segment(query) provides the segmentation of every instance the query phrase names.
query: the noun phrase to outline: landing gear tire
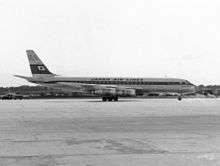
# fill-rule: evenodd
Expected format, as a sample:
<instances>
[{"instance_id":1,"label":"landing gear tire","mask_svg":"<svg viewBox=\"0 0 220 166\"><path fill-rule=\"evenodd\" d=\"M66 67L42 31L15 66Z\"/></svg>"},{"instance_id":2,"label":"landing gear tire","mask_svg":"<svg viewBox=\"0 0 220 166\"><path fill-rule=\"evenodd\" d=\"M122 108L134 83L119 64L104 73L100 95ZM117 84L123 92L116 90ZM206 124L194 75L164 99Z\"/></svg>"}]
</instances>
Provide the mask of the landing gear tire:
<instances>
[{"instance_id":1,"label":"landing gear tire","mask_svg":"<svg viewBox=\"0 0 220 166\"><path fill-rule=\"evenodd\" d=\"M178 96L178 100L181 101L182 100L182 96Z\"/></svg>"},{"instance_id":2,"label":"landing gear tire","mask_svg":"<svg viewBox=\"0 0 220 166\"><path fill-rule=\"evenodd\" d=\"M102 101L105 102L107 101L107 98L106 97L102 97Z\"/></svg>"},{"instance_id":3,"label":"landing gear tire","mask_svg":"<svg viewBox=\"0 0 220 166\"><path fill-rule=\"evenodd\" d=\"M112 97L102 97L102 101L104 102L109 101L109 102L114 101L118 101L118 96L114 96Z\"/></svg>"}]
</instances>

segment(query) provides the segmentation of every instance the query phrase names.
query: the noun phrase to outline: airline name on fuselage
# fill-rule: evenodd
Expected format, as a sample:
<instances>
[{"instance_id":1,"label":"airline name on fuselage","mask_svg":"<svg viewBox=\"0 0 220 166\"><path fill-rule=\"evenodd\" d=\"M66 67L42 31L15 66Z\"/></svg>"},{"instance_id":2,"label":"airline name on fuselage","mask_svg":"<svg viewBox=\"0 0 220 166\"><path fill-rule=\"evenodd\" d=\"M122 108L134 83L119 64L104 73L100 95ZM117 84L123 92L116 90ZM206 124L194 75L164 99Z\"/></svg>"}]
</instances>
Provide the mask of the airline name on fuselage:
<instances>
[{"instance_id":1,"label":"airline name on fuselage","mask_svg":"<svg viewBox=\"0 0 220 166\"><path fill-rule=\"evenodd\" d=\"M140 81L144 81L144 79L140 78L92 78L91 81L134 81L135 82Z\"/></svg>"}]
</instances>

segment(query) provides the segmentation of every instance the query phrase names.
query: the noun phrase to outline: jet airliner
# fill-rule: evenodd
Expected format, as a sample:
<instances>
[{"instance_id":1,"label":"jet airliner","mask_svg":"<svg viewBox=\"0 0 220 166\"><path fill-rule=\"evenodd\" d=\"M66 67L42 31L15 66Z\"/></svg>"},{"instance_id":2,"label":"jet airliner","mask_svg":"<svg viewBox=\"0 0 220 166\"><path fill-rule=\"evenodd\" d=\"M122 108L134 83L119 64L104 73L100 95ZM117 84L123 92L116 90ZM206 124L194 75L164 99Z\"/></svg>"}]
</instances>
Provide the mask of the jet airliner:
<instances>
[{"instance_id":1,"label":"jet airliner","mask_svg":"<svg viewBox=\"0 0 220 166\"><path fill-rule=\"evenodd\" d=\"M184 94L193 93L195 92L195 85L184 79L172 78L143 78L113 77L62 77L55 74L49 71L48 69L33 50L28 50L26 51L28 58L32 75L32 77L20 76L19 74L14 76L25 79L30 82L44 86L49 87L61 89L65 91L78 92L76 91L92 93L97 95L101 97L103 101L118 101L118 97L124 95L135 96L137 91L141 91L145 93L178 93L178 99L181 100Z\"/></svg>"}]
</instances>

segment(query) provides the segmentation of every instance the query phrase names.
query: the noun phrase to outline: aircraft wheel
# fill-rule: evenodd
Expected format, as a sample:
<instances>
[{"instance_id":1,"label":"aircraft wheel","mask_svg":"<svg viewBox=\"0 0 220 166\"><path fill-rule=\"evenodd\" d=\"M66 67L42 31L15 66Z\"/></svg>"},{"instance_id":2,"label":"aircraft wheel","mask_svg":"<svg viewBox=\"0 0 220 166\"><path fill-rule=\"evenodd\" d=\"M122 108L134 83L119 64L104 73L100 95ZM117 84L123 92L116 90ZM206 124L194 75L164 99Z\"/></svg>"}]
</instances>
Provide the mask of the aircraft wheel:
<instances>
[{"instance_id":1,"label":"aircraft wheel","mask_svg":"<svg viewBox=\"0 0 220 166\"><path fill-rule=\"evenodd\" d=\"M180 96L178 96L178 100L181 101L182 99L182 97Z\"/></svg>"},{"instance_id":2,"label":"aircraft wheel","mask_svg":"<svg viewBox=\"0 0 220 166\"><path fill-rule=\"evenodd\" d=\"M110 97L109 96L108 101L112 101L113 99L114 98Z\"/></svg>"},{"instance_id":3,"label":"aircraft wheel","mask_svg":"<svg viewBox=\"0 0 220 166\"><path fill-rule=\"evenodd\" d=\"M102 101L105 101L103 102L107 101L107 98L106 97L102 97Z\"/></svg>"},{"instance_id":4,"label":"aircraft wheel","mask_svg":"<svg viewBox=\"0 0 220 166\"><path fill-rule=\"evenodd\" d=\"M115 96L114 99L114 101L118 101L118 96Z\"/></svg>"}]
</instances>

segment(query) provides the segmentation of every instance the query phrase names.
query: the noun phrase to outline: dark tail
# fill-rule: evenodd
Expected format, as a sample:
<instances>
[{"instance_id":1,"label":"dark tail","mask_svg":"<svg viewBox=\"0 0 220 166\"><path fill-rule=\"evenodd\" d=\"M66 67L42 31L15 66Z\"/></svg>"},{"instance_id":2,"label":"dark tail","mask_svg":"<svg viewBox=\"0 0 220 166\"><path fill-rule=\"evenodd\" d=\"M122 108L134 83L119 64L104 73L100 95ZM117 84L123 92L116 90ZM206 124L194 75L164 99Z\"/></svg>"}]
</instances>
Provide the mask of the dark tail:
<instances>
[{"instance_id":1,"label":"dark tail","mask_svg":"<svg viewBox=\"0 0 220 166\"><path fill-rule=\"evenodd\" d=\"M33 77L45 77L49 76L49 77L53 76L52 77L56 75L52 73L48 70L48 69L44 64L33 50L26 50L26 51L28 58L30 66L30 67Z\"/></svg>"}]
</instances>

